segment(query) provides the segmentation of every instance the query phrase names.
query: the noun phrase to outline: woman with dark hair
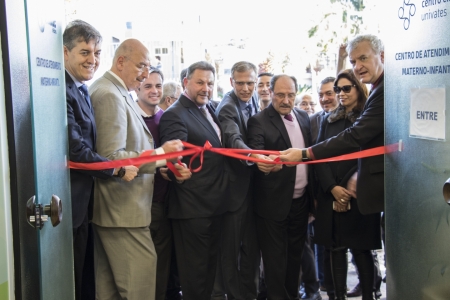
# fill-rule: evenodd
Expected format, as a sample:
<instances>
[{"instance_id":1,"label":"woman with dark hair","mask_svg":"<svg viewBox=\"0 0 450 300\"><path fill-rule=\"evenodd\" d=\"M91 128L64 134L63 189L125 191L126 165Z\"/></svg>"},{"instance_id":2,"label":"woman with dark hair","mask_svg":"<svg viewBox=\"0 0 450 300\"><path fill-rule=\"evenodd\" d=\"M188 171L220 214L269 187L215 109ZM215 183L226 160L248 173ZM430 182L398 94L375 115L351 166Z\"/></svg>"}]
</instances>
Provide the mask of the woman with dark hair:
<instances>
[{"instance_id":1,"label":"woman with dark hair","mask_svg":"<svg viewBox=\"0 0 450 300\"><path fill-rule=\"evenodd\" d=\"M357 159L318 164L315 168L319 182L319 187L317 195L317 205L314 242L325 246L330 254L335 298L329 298L338 300L347 299L347 290L346 285L348 260L347 251L351 249L359 274L363 300L373 299L374 264L371 250L381 248L380 219L380 214L362 215L359 211L357 203L356 183ZM339 73L334 83L334 89L340 102L337 108L324 117L320 130L317 142L323 141L338 134L354 124L362 111L368 96L367 87L356 78L353 71L349 69ZM357 146L353 152L360 151ZM333 297L330 291L328 296Z\"/></svg>"}]
</instances>

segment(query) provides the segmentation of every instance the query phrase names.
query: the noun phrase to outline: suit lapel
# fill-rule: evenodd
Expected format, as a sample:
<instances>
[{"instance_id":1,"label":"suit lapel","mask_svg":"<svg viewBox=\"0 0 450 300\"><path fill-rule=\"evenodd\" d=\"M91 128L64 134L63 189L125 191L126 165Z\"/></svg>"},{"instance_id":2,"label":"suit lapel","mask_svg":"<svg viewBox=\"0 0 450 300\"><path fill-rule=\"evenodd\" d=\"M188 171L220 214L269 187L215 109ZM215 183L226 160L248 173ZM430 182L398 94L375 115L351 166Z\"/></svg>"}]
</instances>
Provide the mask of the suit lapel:
<instances>
[{"instance_id":1,"label":"suit lapel","mask_svg":"<svg viewBox=\"0 0 450 300\"><path fill-rule=\"evenodd\" d=\"M107 71L104 75L107 79L111 81L117 88L121 94L123 96L126 103L131 109L138 118L141 124L146 132L151 135L151 134L140 113L138 112L137 107L137 103L133 100L131 98L128 92L118 80L112 75L108 72Z\"/></svg>"},{"instance_id":2,"label":"suit lapel","mask_svg":"<svg viewBox=\"0 0 450 300\"><path fill-rule=\"evenodd\" d=\"M277 129L281 134L287 146L287 148L291 148L292 146L289 136L284 123L280 116L280 114L274 109L272 105L268 105L270 106L265 109L269 109L268 114L269 112L270 119L271 121Z\"/></svg>"},{"instance_id":3,"label":"suit lapel","mask_svg":"<svg viewBox=\"0 0 450 300\"><path fill-rule=\"evenodd\" d=\"M247 125L245 121L245 119L243 115L239 101L237 97L234 92L235 91L231 91L230 94L230 95L234 102L235 103L239 118L239 120L241 124L240 128L243 128L245 132L245 136L247 132Z\"/></svg>"},{"instance_id":4,"label":"suit lapel","mask_svg":"<svg viewBox=\"0 0 450 300\"><path fill-rule=\"evenodd\" d=\"M93 126L92 135L94 143L95 145L96 137L96 129L95 131L96 126L95 119L93 111L88 105L85 98L84 97L76 86L75 82L72 79L69 74L65 71L66 72L65 77L67 85L66 88L70 89L70 93L78 102L84 115L90 120Z\"/></svg>"},{"instance_id":5,"label":"suit lapel","mask_svg":"<svg viewBox=\"0 0 450 300\"><path fill-rule=\"evenodd\" d=\"M195 104L195 103L183 95L182 95L179 100L188 110L211 134L216 140L217 143L221 144L218 136L215 130L209 122L205 117L200 111L200 110ZM207 104L207 108L217 125L218 123L219 124L218 120L211 108Z\"/></svg>"},{"instance_id":6,"label":"suit lapel","mask_svg":"<svg viewBox=\"0 0 450 300\"><path fill-rule=\"evenodd\" d=\"M304 142L306 147L309 147L309 133L307 130L308 127L307 122L296 110L297 109L293 109L292 111L295 115L296 118L298 122L303 136Z\"/></svg>"}]
</instances>

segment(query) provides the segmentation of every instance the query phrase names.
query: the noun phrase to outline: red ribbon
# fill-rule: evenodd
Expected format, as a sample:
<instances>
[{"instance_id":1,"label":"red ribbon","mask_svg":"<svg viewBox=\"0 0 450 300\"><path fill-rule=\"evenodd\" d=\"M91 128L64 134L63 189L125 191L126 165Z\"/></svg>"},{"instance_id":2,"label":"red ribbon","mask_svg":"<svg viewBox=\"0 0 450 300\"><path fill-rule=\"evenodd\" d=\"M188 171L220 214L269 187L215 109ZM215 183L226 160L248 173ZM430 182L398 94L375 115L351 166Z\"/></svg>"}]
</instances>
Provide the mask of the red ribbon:
<instances>
[{"instance_id":1,"label":"red ribbon","mask_svg":"<svg viewBox=\"0 0 450 300\"><path fill-rule=\"evenodd\" d=\"M239 149L219 148L212 147L208 140L203 147L184 142L183 144L186 149L182 151L159 155L143 156L132 158L104 162L86 163L69 162L69 167L73 169L95 170L115 168L130 165L139 165L165 159L169 160L183 156L192 156L189 163L189 168L193 173L198 172L202 169L204 158L204 151L210 151L222 155L246 161L257 162L272 164L310 164L330 162L363 158L385 154L400 151L398 143L369 149L330 158L305 162L283 162L278 158L272 161L255 158L248 156L248 154L275 155L279 156L281 151L265 150ZM168 161L167 166L176 176L180 177L180 174L173 164ZM190 168L193 162L200 155L200 166L195 169ZM177 161L181 166L181 161Z\"/></svg>"}]
</instances>

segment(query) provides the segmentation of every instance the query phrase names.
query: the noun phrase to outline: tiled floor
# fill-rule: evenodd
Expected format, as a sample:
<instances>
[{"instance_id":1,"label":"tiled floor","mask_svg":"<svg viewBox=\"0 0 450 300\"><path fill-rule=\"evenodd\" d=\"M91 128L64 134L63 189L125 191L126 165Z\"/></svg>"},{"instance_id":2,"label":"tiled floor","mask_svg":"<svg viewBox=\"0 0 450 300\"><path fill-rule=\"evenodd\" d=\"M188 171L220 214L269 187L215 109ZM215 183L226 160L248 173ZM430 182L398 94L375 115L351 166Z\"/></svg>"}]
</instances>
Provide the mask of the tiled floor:
<instances>
[{"instance_id":1,"label":"tiled floor","mask_svg":"<svg viewBox=\"0 0 450 300\"><path fill-rule=\"evenodd\" d=\"M347 277L347 285L350 290L358 283L358 277L357 277L355 269L352 263L350 262L351 258L351 254L349 254L348 276ZM382 250L377 251L378 256L378 260L380 265L381 273L383 277L385 276L384 255L384 251ZM381 289L382 295L381 300L386 300L386 284L382 282ZM328 296L327 296L326 292L321 292L321 293L323 300L329 300ZM349 298L349 300L352 299L357 300L361 300L361 297L355 297L353 298Z\"/></svg>"}]
</instances>

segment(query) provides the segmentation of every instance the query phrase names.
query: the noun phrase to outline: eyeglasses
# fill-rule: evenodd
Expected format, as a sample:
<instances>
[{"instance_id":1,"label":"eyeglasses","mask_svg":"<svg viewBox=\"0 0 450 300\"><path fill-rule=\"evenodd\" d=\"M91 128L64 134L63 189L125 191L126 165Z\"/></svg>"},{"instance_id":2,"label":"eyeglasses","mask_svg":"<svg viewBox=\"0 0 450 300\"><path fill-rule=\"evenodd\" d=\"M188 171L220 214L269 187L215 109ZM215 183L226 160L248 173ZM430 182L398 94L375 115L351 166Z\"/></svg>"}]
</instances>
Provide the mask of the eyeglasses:
<instances>
[{"instance_id":1,"label":"eyeglasses","mask_svg":"<svg viewBox=\"0 0 450 300\"><path fill-rule=\"evenodd\" d=\"M154 70L155 68L150 65L148 65L145 63L139 62L141 63L137 63L130 59L129 57L125 56L124 57L124 58L132 62L136 67L139 71L140 72L148 71L146 72L150 73L150 70Z\"/></svg>"},{"instance_id":2,"label":"eyeglasses","mask_svg":"<svg viewBox=\"0 0 450 300\"><path fill-rule=\"evenodd\" d=\"M349 93L351 90L351 88L357 86L355 85L345 85L341 87L337 86L334 86L333 88L335 92L335 93L339 94L342 90L345 93Z\"/></svg>"},{"instance_id":3,"label":"eyeglasses","mask_svg":"<svg viewBox=\"0 0 450 300\"><path fill-rule=\"evenodd\" d=\"M281 93L277 93L276 92L275 97L281 100L283 100L287 97L290 101L295 100L296 94L294 93L290 93L286 95L286 94Z\"/></svg>"},{"instance_id":4,"label":"eyeglasses","mask_svg":"<svg viewBox=\"0 0 450 300\"><path fill-rule=\"evenodd\" d=\"M244 85L247 85L248 87L252 87L257 83L255 82L241 82L235 81L233 78L233 81L236 85L240 87L244 87Z\"/></svg>"}]
</instances>

